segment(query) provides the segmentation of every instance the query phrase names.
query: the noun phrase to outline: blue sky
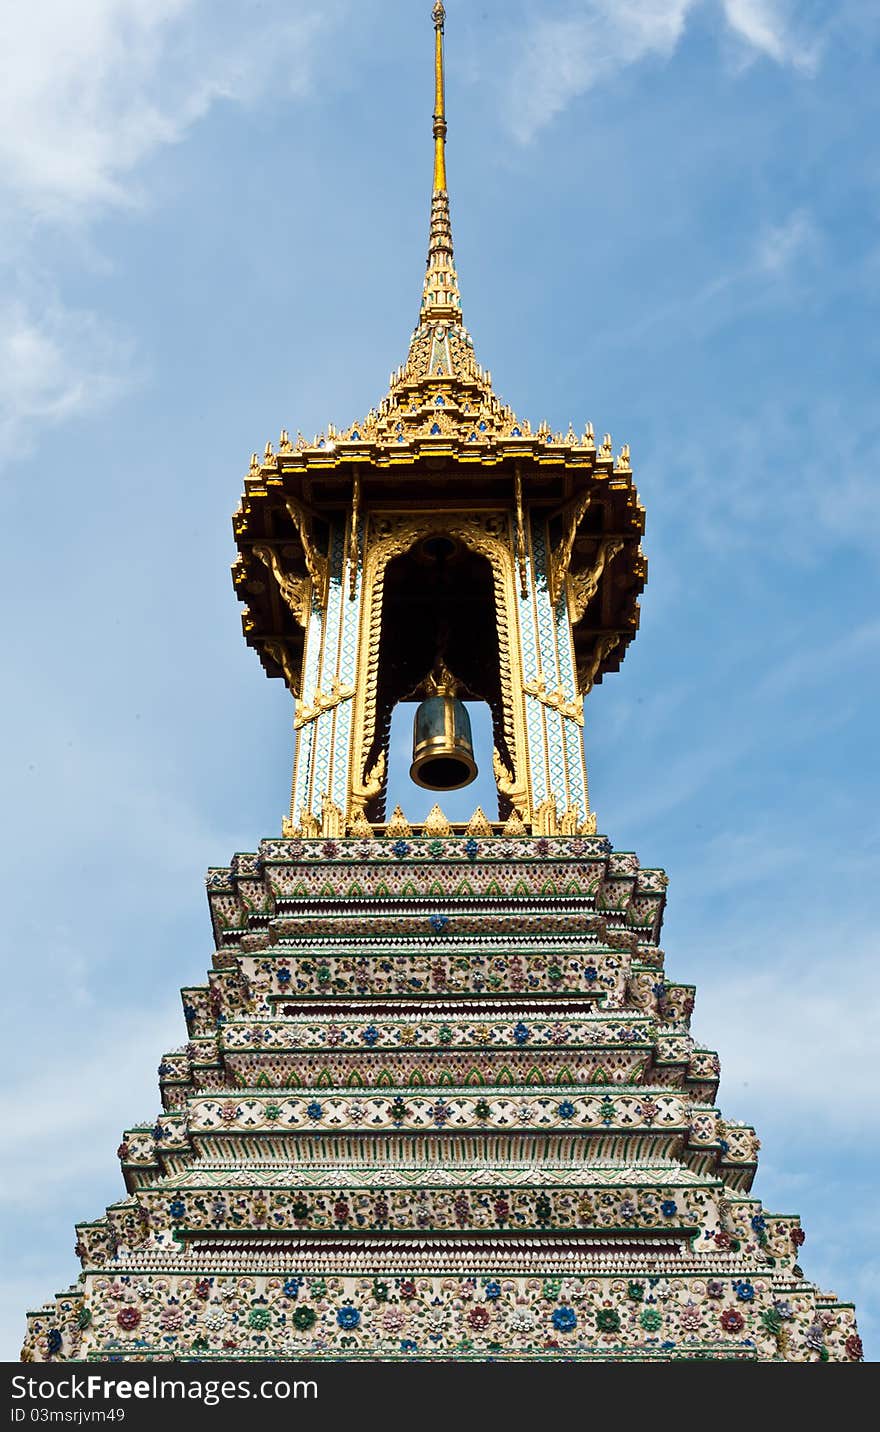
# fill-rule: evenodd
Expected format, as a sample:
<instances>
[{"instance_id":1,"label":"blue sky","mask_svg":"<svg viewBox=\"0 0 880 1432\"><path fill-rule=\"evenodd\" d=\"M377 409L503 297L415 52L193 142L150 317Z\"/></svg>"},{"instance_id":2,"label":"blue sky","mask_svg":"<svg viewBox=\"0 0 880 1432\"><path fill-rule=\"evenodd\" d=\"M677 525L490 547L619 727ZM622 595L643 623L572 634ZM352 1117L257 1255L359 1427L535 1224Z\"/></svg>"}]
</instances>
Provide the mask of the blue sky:
<instances>
[{"instance_id":1,"label":"blue sky","mask_svg":"<svg viewBox=\"0 0 880 1432\"><path fill-rule=\"evenodd\" d=\"M448 0L449 181L465 318L500 394L531 421L585 422L629 445L647 517L648 581L640 633L621 669L589 697L585 737L599 830L671 876L664 944L672 977L698 984L695 1035L722 1054L721 1108L756 1124L764 1144L756 1189L773 1211L803 1214L807 1276L857 1302L868 1357L878 1353L876 991L878 547L878 52L880 16L870 0ZM0 1355L17 1356L25 1309L75 1277L73 1221L95 1216L122 1191L114 1151L124 1125L157 1112L156 1063L184 1038L178 986L202 979L211 955L203 872L278 830L290 780L290 700L244 646L228 569L234 553L230 523L250 454L285 427L307 433L364 415L405 353L419 304L430 191L431 36L428 1L39 0L6 9L0 27L0 464L7 531L2 769L7 1112L2 1129L3 1298ZM407 741L395 731L395 780L400 781Z\"/></svg>"}]
</instances>

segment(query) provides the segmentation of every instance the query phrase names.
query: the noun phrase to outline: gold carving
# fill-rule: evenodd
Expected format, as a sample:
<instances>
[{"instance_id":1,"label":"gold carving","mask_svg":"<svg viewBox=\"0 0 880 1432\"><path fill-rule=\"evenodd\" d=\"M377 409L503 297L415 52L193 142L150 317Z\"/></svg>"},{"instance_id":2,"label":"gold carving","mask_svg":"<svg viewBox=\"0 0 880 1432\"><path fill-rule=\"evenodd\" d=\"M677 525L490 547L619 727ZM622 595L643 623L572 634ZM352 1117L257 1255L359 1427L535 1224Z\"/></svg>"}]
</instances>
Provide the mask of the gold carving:
<instances>
[{"instance_id":1,"label":"gold carving","mask_svg":"<svg viewBox=\"0 0 880 1432\"><path fill-rule=\"evenodd\" d=\"M313 543L311 529L311 517L304 507L295 498L287 498L286 505L288 512L297 530L303 549L307 569L314 585L314 594L319 607L326 607L329 576L329 565L326 557L317 550Z\"/></svg>"},{"instance_id":2,"label":"gold carving","mask_svg":"<svg viewBox=\"0 0 880 1432\"><path fill-rule=\"evenodd\" d=\"M282 817L282 838L286 840L295 839L300 837L302 833L301 828L297 826L292 818L288 817Z\"/></svg>"},{"instance_id":3,"label":"gold carving","mask_svg":"<svg viewBox=\"0 0 880 1432\"><path fill-rule=\"evenodd\" d=\"M300 816L300 829L304 838L317 838L320 834L320 823L317 817L309 810L305 806L301 809Z\"/></svg>"},{"instance_id":4,"label":"gold carving","mask_svg":"<svg viewBox=\"0 0 880 1432\"><path fill-rule=\"evenodd\" d=\"M515 468L516 541L516 550L520 581L520 589L522 598L526 598L528 594L525 533L523 508L522 479L520 466L518 463Z\"/></svg>"},{"instance_id":5,"label":"gold carving","mask_svg":"<svg viewBox=\"0 0 880 1432\"><path fill-rule=\"evenodd\" d=\"M510 837L520 837L527 835L527 828L514 808L502 828L502 835Z\"/></svg>"},{"instance_id":6,"label":"gold carving","mask_svg":"<svg viewBox=\"0 0 880 1432\"><path fill-rule=\"evenodd\" d=\"M350 809L353 821L364 814L365 807L380 794L384 783L386 764L386 756L383 750L371 769L367 772L363 782L353 780L352 785L350 804Z\"/></svg>"},{"instance_id":7,"label":"gold carving","mask_svg":"<svg viewBox=\"0 0 880 1432\"><path fill-rule=\"evenodd\" d=\"M509 768L497 749L493 746L493 769L497 788L501 795L507 798L521 817L528 817L528 793L524 782L518 782L514 773Z\"/></svg>"},{"instance_id":8,"label":"gold carving","mask_svg":"<svg viewBox=\"0 0 880 1432\"><path fill-rule=\"evenodd\" d=\"M591 812L581 825L578 831L578 835L595 835L597 832L597 817L595 812Z\"/></svg>"},{"instance_id":9,"label":"gold carving","mask_svg":"<svg viewBox=\"0 0 880 1432\"><path fill-rule=\"evenodd\" d=\"M326 793L322 798L321 836L331 839L342 837L344 833L344 820L343 813Z\"/></svg>"},{"instance_id":10,"label":"gold carving","mask_svg":"<svg viewBox=\"0 0 880 1432\"><path fill-rule=\"evenodd\" d=\"M358 533L360 497L360 477L356 468L353 479L352 492L352 505L348 560L349 560L349 600L355 600L359 562L359 552Z\"/></svg>"},{"instance_id":11,"label":"gold carving","mask_svg":"<svg viewBox=\"0 0 880 1432\"><path fill-rule=\"evenodd\" d=\"M385 837L394 838L408 838L412 836L412 829L405 817L399 804L394 810L391 819L386 826Z\"/></svg>"},{"instance_id":12,"label":"gold carving","mask_svg":"<svg viewBox=\"0 0 880 1432\"><path fill-rule=\"evenodd\" d=\"M584 695L588 694L593 685L602 663L619 643L623 634L619 632L605 632L599 639L591 657L588 661L578 666L577 674L579 690Z\"/></svg>"},{"instance_id":13,"label":"gold carving","mask_svg":"<svg viewBox=\"0 0 880 1432\"><path fill-rule=\"evenodd\" d=\"M604 539L600 543L594 564L589 568L576 573L569 572L569 591L571 622L573 626L581 621L589 604L595 595L604 572L615 556L622 550L624 543L622 539Z\"/></svg>"},{"instance_id":14,"label":"gold carving","mask_svg":"<svg viewBox=\"0 0 880 1432\"><path fill-rule=\"evenodd\" d=\"M295 697L299 694L299 674L295 669L291 661L289 652L286 645L283 641L272 638L263 639L263 649L282 669L288 688Z\"/></svg>"},{"instance_id":15,"label":"gold carving","mask_svg":"<svg viewBox=\"0 0 880 1432\"><path fill-rule=\"evenodd\" d=\"M542 801L535 810L532 824L533 834L544 837L556 835L558 831L558 820L555 796L549 796Z\"/></svg>"},{"instance_id":16,"label":"gold carving","mask_svg":"<svg viewBox=\"0 0 880 1432\"><path fill-rule=\"evenodd\" d=\"M273 573L281 596L296 621L302 628L306 628L309 618L310 579L286 573L282 567L276 552L272 547L263 544L252 547L253 554Z\"/></svg>"},{"instance_id":17,"label":"gold carving","mask_svg":"<svg viewBox=\"0 0 880 1432\"><path fill-rule=\"evenodd\" d=\"M457 697L462 689L462 683L451 673L444 660L440 657L432 669L410 695L423 699L440 696Z\"/></svg>"},{"instance_id":18,"label":"gold carving","mask_svg":"<svg viewBox=\"0 0 880 1432\"><path fill-rule=\"evenodd\" d=\"M574 720L578 725L583 726L583 702L580 696L572 700L567 700L561 686L548 692L543 674L539 674L538 680L531 682L526 682L523 687L524 691L534 696L546 706L557 711L564 717Z\"/></svg>"},{"instance_id":19,"label":"gold carving","mask_svg":"<svg viewBox=\"0 0 880 1432\"><path fill-rule=\"evenodd\" d=\"M332 684L330 693L326 694L317 688L311 707L302 701L297 702L293 729L297 730L338 705L350 699L354 694L354 688L340 683L339 678L335 677Z\"/></svg>"},{"instance_id":20,"label":"gold carving","mask_svg":"<svg viewBox=\"0 0 880 1432\"><path fill-rule=\"evenodd\" d=\"M493 835L493 829L491 824L480 806L478 806L469 821L466 827L466 834L470 836L479 836L483 837Z\"/></svg>"},{"instance_id":21,"label":"gold carving","mask_svg":"<svg viewBox=\"0 0 880 1432\"><path fill-rule=\"evenodd\" d=\"M560 541L550 550L548 566L548 585L551 604L555 606L564 588L564 580L569 567L577 529L591 503L591 494L585 491L570 500L561 510L563 532Z\"/></svg>"},{"instance_id":22,"label":"gold carving","mask_svg":"<svg viewBox=\"0 0 880 1432\"><path fill-rule=\"evenodd\" d=\"M375 837L375 833L362 808L358 807L348 829L349 835L353 837L371 839Z\"/></svg>"},{"instance_id":23,"label":"gold carving","mask_svg":"<svg viewBox=\"0 0 880 1432\"><path fill-rule=\"evenodd\" d=\"M439 805L435 803L424 822L423 831L424 836L439 837L447 837L452 835L452 825L446 817Z\"/></svg>"}]
</instances>

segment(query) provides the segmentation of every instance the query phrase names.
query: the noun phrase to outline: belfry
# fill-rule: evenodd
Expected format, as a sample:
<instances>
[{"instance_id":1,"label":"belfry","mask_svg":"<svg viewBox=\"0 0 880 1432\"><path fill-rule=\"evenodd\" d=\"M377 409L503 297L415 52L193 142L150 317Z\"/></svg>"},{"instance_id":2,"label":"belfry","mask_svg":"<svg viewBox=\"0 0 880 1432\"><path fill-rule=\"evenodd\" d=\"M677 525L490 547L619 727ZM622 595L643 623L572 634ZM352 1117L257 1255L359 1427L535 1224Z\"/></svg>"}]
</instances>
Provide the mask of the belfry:
<instances>
[{"instance_id":1,"label":"belfry","mask_svg":"<svg viewBox=\"0 0 880 1432\"><path fill-rule=\"evenodd\" d=\"M161 1113L125 1132L118 1151L127 1192L97 1220L77 1225L80 1281L29 1316L23 1359L500 1361L657 1360L859 1361L854 1308L806 1280L797 1260L804 1237L796 1216L769 1213L751 1192L759 1146L753 1129L725 1119L715 1105L720 1061L690 1035L694 988L668 976L659 942L667 880L598 833L588 794L583 738L584 697L619 664L636 632L647 567L640 544L645 525L626 446L615 452L610 437L531 425L497 397L463 320L447 191L443 4L433 5L435 51L434 158L428 257L418 325L384 398L359 421L308 440L287 435L252 458L234 525L244 635L269 676L285 681L293 701L296 744L290 804L280 833L207 875L215 954L205 984L182 990L188 1041L160 1062ZM388 798L390 723L401 701L414 713L412 780L438 797L424 822ZM472 782L479 765L492 766L498 807L452 823L443 812L445 795ZM475 752L466 702L490 708L493 748Z\"/></svg>"},{"instance_id":2,"label":"belfry","mask_svg":"<svg viewBox=\"0 0 880 1432\"><path fill-rule=\"evenodd\" d=\"M475 773L462 698L485 701L492 712L498 834L592 834L582 738L582 695L609 670L616 670L636 629L646 566L638 541L645 526L625 448L615 457L609 436L597 446L592 432L553 434L545 424L535 431L496 396L464 323L454 258L446 175L442 5L435 8L434 170L428 257L419 317L405 364L392 374L388 394L363 420L307 442L282 434L279 449L254 458L234 528L240 555L232 575L245 606L244 632L270 676L283 677L295 697L298 740L287 836L383 835L407 822L401 810L386 821L387 754L391 714L398 701L423 700L415 724L457 719L464 736L417 731L412 778L440 792L464 785ZM474 834L492 835L494 824L480 814Z\"/></svg>"}]
</instances>

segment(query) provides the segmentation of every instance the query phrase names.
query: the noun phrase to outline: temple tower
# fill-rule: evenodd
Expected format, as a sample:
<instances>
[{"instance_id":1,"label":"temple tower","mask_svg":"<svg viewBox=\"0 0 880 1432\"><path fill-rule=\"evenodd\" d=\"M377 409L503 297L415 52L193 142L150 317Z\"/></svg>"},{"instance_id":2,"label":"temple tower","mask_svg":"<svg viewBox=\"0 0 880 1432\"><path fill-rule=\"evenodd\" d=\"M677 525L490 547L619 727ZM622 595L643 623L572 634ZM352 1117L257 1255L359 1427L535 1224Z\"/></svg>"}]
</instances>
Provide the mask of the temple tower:
<instances>
[{"instance_id":1,"label":"temple tower","mask_svg":"<svg viewBox=\"0 0 880 1432\"><path fill-rule=\"evenodd\" d=\"M361 421L254 455L234 524L244 633L269 675L285 680L293 696L296 745L291 802L281 833L207 874L214 952L206 982L182 990L187 1040L160 1061L161 1113L125 1130L118 1151L126 1193L99 1218L78 1225L79 1281L28 1316L24 1359L657 1360L859 1361L854 1308L806 1280L797 1258L805 1236L795 1215L768 1213L752 1191L759 1145L755 1131L718 1110L719 1057L691 1037L694 987L668 977L660 936L668 880L599 834L589 805L582 739L584 695L621 661L638 625L643 520L625 446L615 457L610 438L531 427L496 397L462 319L446 183L442 3L434 5L434 163L428 260L418 325L386 395ZM497 809L454 826L442 811L442 795L474 777L465 698L485 700L492 714ZM439 794L423 824L386 809L390 716L398 702L414 703L413 780Z\"/></svg>"},{"instance_id":2,"label":"temple tower","mask_svg":"<svg viewBox=\"0 0 880 1432\"><path fill-rule=\"evenodd\" d=\"M627 446L615 456L608 436L597 446L590 424L579 434L532 427L496 396L465 325L454 258L446 175L442 4L434 7L435 41L434 167L428 254L419 318L404 365L391 375L389 392L362 420L307 441L283 433L277 450L254 456L234 529L240 554L233 576L245 609L243 629L269 675L284 679L295 697L296 756L287 833L333 836L384 828L388 741L392 710L398 702L425 695L434 667L443 661L461 697L486 701L491 709L498 808L491 816L517 832L578 834L596 829L590 813L582 737L584 696L606 672L616 670L636 629L647 566L639 545L645 519L632 479Z\"/></svg>"}]
</instances>

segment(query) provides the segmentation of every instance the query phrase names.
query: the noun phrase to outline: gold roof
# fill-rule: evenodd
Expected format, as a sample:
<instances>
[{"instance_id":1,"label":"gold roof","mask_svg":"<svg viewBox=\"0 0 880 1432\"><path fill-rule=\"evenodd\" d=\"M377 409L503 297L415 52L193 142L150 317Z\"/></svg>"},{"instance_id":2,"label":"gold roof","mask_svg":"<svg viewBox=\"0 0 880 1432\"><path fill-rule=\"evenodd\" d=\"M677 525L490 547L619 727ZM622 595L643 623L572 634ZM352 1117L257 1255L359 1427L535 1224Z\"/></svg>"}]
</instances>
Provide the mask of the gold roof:
<instances>
[{"instance_id":1,"label":"gold roof","mask_svg":"<svg viewBox=\"0 0 880 1432\"><path fill-rule=\"evenodd\" d=\"M329 458L372 457L374 461L407 462L435 447L446 456L452 451L472 460L497 459L499 442L508 456L512 451L540 458L542 449L551 458L597 455L606 462L614 457L608 434L597 452L591 423L578 435L570 425L567 433L553 433L545 422L534 430L493 392L491 374L477 362L472 339L464 323L454 254L446 169L446 133L444 54L445 7L438 1L432 8L435 36L435 99L433 121L434 162L428 254L418 323L404 364L391 374L387 395L362 419L341 430L331 424L309 442L299 433L294 441L283 431L277 452L313 454L321 467ZM255 453L251 462L251 476L274 465L275 452L270 442L261 460ZM629 472L629 450L625 446L613 465L617 470Z\"/></svg>"},{"instance_id":2,"label":"gold roof","mask_svg":"<svg viewBox=\"0 0 880 1432\"><path fill-rule=\"evenodd\" d=\"M435 37L435 97L433 121L433 177L428 252L419 317L404 364L391 375L387 393L364 418L340 430L332 424L310 441L283 430L277 449L268 441L262 455L253 454L233 526L239 556L232 573L239 599L248 604L243 616L244 634L270 676L281 677L297 692L306 618L307 574L317 590L324 588L326 560L314 547L313 524L343 510L357 512L359 504L398 503L418 492L419 504L450 508L466 493L469 502L511 507L522 530L522 504L545 514L550 544L548 578L555 593L566 569L573 581L571 614L580 688L584 692L619 664L639 624L638 598L648 571L639 543L646 524L625 444L615 457L610 434L597 444L591 423L582 431L552 432L546 421L534 428L493 392L491 374L476 361L473 343L464 321L454 256L446 168L446 122L444 80L444 9L439 0L432 6ZM356 543L350 560L360 560Z\"/></svg>"}]
</instances>

